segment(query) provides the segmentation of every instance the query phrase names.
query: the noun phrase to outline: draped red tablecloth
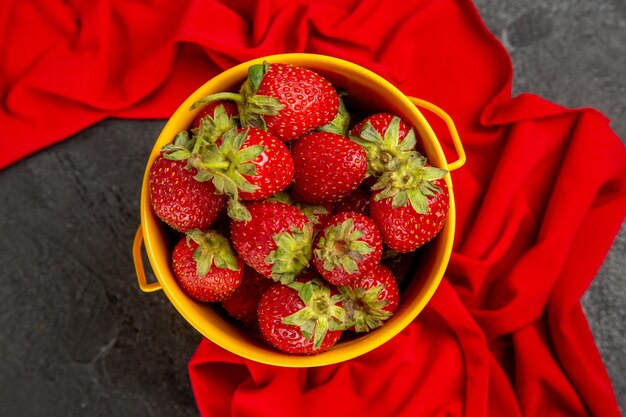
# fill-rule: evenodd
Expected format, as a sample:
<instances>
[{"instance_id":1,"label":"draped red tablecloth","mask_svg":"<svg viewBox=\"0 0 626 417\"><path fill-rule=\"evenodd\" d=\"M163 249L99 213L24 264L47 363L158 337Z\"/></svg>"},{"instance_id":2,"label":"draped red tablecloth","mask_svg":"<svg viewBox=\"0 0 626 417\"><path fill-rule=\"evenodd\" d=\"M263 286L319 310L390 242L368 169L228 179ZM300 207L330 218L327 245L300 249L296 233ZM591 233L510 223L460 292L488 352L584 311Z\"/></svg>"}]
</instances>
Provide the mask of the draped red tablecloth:
<instances>
[{"instance_id":1,"label":"draped red tablecloth","mask_svg":"<svg viewBox=\"0 0 626 417\"><path fill-rule=\"evenodd\" d=\"M452 258L442 284L424 312L401 334L377 350L343 364L310 369L284 369L257 364L237 357L204 340L188 366L198 408L203 416L335 416L358 415L403 416L619 416L614 394L579 302L601 264L626 213L626 150L601 114L591 109L570 110L528 94L511 98L512 65L505 50L484 25L469 0L317 1L177 1L152 0L140 2L94 0L59 2L11 0L0 4L0 168L107 117L166 118L191 91L220 71L242 61L279 52L306 51L348 59L381 74L407 93L439 104L454 118L469 157L466 166L453 174L458 210L458 229ZM455 159L444 130L438 127L445 151Z\"/></svg>"}]
</instances>

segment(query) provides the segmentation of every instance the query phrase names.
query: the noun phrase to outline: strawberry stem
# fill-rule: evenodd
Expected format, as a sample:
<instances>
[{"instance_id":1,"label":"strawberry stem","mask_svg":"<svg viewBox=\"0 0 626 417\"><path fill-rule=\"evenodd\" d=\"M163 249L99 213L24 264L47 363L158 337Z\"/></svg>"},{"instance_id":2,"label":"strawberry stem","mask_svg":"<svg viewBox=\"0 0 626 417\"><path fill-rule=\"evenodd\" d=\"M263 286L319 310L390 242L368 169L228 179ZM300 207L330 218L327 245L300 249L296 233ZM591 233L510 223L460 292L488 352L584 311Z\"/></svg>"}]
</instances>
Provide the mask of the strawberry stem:
<instances>
[{"instance_id":1,"label":"strawberry stem","mask_svg":"<svg viewBox=\"0 0 626 417\"><path fill-rule=\"evenodd\" d=\"M223 100L227 100L232 101L240 105L244 105L244 97L240 94L229 92L222 92L203 97L191 105L190 110L194 110L207 104L216 101Z\"/></svg>"},{"instance_id":2,"label":"strawberry stem","mask_svg":"<svg viewBox=\"0 0 626 417\"><path fill-rule=\"evenodd\" d=\"M206 169L213 170L224 170L224 171L229 169L231 165L231 162L227 161L217 161L213 162L207 162L202 164L202 167Z\"/></svg>"}]
</instances>

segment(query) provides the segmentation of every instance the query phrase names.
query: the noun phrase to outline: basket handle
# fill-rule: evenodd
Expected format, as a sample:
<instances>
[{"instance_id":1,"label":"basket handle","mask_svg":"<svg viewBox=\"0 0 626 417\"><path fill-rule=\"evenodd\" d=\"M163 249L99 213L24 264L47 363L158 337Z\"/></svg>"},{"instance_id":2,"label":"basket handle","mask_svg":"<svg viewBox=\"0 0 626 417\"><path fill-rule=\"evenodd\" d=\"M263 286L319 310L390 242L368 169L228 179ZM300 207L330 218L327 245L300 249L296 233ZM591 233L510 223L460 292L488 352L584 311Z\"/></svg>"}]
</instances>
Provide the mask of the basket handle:
<instances>
[{"instance_id":1,"label":"basket handle","mask_svg":"<svg viewBox=\"0 0 626 417\"><path fill-rule=\"evenodd\" d=\"M454 123L451 117L447 113L437 106L427 101L413 97L408 97L413 104L417 107L420 107L428 110L433 113L444 121L449 130L453 144L453 145L458 156L457 160L448 163L448 170L453 171L462 167L466 161L466 154Z\"/></svg>"},{"instance_id":2,"label":"basket handle","mask_svg":"<svg viewBox=\"0 0 626 417\"><path fill-rule=\"evenodd\" d=\"M141 226L139 226L135 235L133 246L133 257L135 269L137 277L138 284L140 288L143 292L153 292L162 289L160 282L148 283L146 277L141 254L141 249L143 241L143 238Z\"/></svg>"}]
</instances>

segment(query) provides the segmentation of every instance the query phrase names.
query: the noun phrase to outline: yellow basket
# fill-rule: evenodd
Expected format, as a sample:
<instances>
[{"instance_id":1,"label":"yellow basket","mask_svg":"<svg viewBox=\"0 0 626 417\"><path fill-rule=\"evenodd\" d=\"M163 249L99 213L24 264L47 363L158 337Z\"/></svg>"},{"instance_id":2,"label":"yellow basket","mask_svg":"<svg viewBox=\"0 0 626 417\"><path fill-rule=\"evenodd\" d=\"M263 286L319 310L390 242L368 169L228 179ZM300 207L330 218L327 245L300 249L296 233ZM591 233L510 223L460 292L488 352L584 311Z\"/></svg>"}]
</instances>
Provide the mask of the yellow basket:
<instances>
[{"instance_id":1,"label":"yellow basket","mask_svg":"<svg viewBox=\"0 0 626 417\"><path fill-rule=\"evenodd\" d=\"M170 247L167 241L165 227L151 209L148 181L150 167L164 145L171 142L178 132L189 127L198 110L190 111L190 106L203 96L223 91L235 91L247 76L248 66L264 62L294 64L309 68L323 75L336 87L348 92L350 100L356 103L376 103L368 111L385 111L398 115L413 126L422 139L426 155L431 165L453 171L465 164L465 154L452 119L438 107L428 102L406 96L390 83L375 73L348 61L322 55L294 53L269 56L243 63L221 73L204 84L184 101L165 125L153 148L146 166L141 193L141 225L137 231L133 246L133 256L140 289L146 293L162 289L172 304L187 321L204 336L225 349L244 358L267 364L289 367L310 367L337 363L351 359L375 349L398 334L420 313L431 298L440 283L450 258L454 237L456 216L452 181L449 174L444 178L449 188L450 208L446 223L438 236L422 250L425 251L418 269L413 272L403 293L401 304L394 316L380 328L352 340L342 341L327 351L313 356L299 356L282 353L266 345L226 318L210 304L196 302L185 294L178 285L170 267ZM425 108L443 119L449 130L458 158L455 162L448 163L436 135L418 107ZM152 268L158 282L147 283L141 256L142 240Z\"/></svg>"}]
</instances>

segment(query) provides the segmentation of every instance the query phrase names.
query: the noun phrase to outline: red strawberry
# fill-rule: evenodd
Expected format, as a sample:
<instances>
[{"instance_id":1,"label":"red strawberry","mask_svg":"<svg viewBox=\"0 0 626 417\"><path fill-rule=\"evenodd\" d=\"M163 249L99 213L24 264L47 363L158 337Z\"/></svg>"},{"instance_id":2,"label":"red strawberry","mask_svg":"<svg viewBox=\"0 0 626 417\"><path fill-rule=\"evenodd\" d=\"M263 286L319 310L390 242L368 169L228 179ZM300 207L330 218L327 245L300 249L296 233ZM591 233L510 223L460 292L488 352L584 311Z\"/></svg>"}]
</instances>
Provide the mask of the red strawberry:
<instances>
[{"instance_id":1,"label":"red strawberry","mask_svg":"<svg viewBox=\"0 0 626 417\"><path fill-rule=\"evenodd\" d=\"M236 257L227 239L214 231L203 232L195 228L178 242L173 251L172 258L172 267L176 278L181 287L190 297L203 302L216 302L221 301L230 296L237 288L241 282L245 266L241 259Z\"/></svg>"},{"instance_id":2,"label":"red strawberry","mask_svg":"<svg viewBox=\"0 0 626 417\"><path fill-rule=\"evenodd\" d=\"M446 183L443 178L448 171L428 166L424 157L407 159L398 169L384 174L373 188L374 192L371 200L370 215L379 228L385 244L397 252L404 253L413 251L432 239L442 228L446 220L449 207L449 195Z\"/></svg>"},{"instance_id":3,"label":"red strawberry","mask_svg":"<svg viewBox=\"0 0 626 417\"><path fill-rule=\"evenodd\" d=\"M368 176L379 176L387 171L395 169L398 164L408 157L415 155L416 137L413 129L398 117L388 113L380 113L369 116L351 129L349 138L363 146L367 154L368 170Z\"/></svg>"},{"instance_id":4,"label":"red strawberry","mask_svg":"<svg viewBox=\"0 0 626 417\"><path fill-rule=\"evenodd\" d=\"M335 204L335 208L334 209L335 213L347 212L350 211L359 213L369 217L369 211L371 195L371 191L367 187L361 186Z\"/></svg>"},{"instance_id":5,"label":"red strawberry","mask_svg":"<svg viewBox=\"0 0 626 417\"><path fill-rule=\"evenodd\" d=\"M365 177L367 167L366 156L362 147L346 138L329 132L314 132L305 135L292 145L292 155L295 169L293 191L302 201L311 204L316 204L339 201L359 186Z\"/></svg>"},{"instance_id":6,"label":"red strawberry","mask_svg":"<svg viewBox=\"0 0 626 417\"><path fill-rule=\"evenodd\" d=\"M152 164L149 175L149 186L152 206L155 213L159 218L171 227L181 232L185 232L195 228L206 229L214 222L225 203L225 196L217 194L214 185L209 182L200 182L195 179L196 170L187 168L187 162L166 159L163 155L159 155Z\"/></svg>"},{"instance_id":7,"label":"red strawberry","mask_svg":"<svg viewBox=\"0 0 626 417\"><path fill-rule=\"evenodd\" d=\"M338 288L343 298L346 312L346 327L357 332L367 332L381 326L385 320L389 319L397 309L400 301L400 292L395 278L391 271L382 265L380 265L367 276L357 279L351 286L342 286Z\"/></svg>"},{"instance_id":8,"label":"red strawberry","mask_svg":"<svg viewBox=\"0 0 626 417\"><path fill-rule=\"evenodd\" d=\"M261 298L258 308L258 318L260 330L264 340L277 349L286 353L311 355L322 352L333 346L341 336L345 318L345 312L341 306L341 298L338 293L320 280L308 278L295 281L288 285L276 284L266 291Z\"/></svg>"},{"instance_id":9,"label":"red strawberry","mask_svg":"<svg viewBox=\"0 0 626 417\"><path fill-rule=\"evenodd\" d=\"M237 219L245 219L249 217L238 201L243 200L263 200L277 193L287 187L292 179L294 171L293 161L286 145L268 133L258 128L232 129L225 133L216 143L206 145L201 153L197 158L190 160L191 164L198 169L202 180L211 180L219 193L224 193L231 197L229 209L229 215Z\"/></svg>"},{"instance_id":10,"label":"red strawberry","mask_svg":"<svg viewBox=\"0 0 626 417\"><path fill-rule=\"evenodd\" d=\"M254 92L254 83L250 82L254 96L274 97L285 107L275 115L262 116L269 131L285 142L290 141L315 128L323 126L332 121L338 111L339 102L337 94L330 82L313 71L299 66L284 64L265 64L257 69L264 73L257 90Z\"/></svg>"},{"instance_id":11,"label":"red strawberry","mask_svg":"<svg viewBox=\"0 0 626 417\"><path fill-rule=\"evenodd\" d=\"M317 237L313 246L313 265L325 280L335 285L348 285L357 279L365 276L373 271L378 265L381 259L382 251L382 238L374 221L367 217L354 212L344 212L332 217Z\"/></svg>"},{"instance_id":12,"label":"red strawberry","mask_svg":"<svg viewBox=\"0 0 626 417\"><path fill-rule=\"evenodd\" d=\"M192 108L217 100L232 100L238 103L242 126L251 126L265 129L284 142L292 141L308 131L325 125L332 121L338 111L339 101L338 96L330 82L315 72L299 66L279 63L271 64L264 62L263 64L253 65L249 68L248 78L242 85L239 93L218 93L199 100Z\"/></svg>"},{"instance_id":13,"label":"red strawberry","mask_svg":"<svg viewBox=\"0 0 626 417\"><path fill-rule=\"evenodd\" d=\"M311 261L312 229L307 218L300 210L293 206L279 202L264 201L249 203L246 207L250 215L250 221L236 220L231 220L231 239L235 249L244 261L262 275L285 284L294 280Z\"/></svg>"},{"instance_id":14,"label":"red strawberry","mask_svg":"<svg viewBox=\"0 0 626 417\"><path fill-rule=\"evenodd\" d=\"M238 320L248 327L258 327L257 314L257 309L260 298L265 291L275 283L261 275L252 268L246 268L242 280L241 284L230 297L222 301L222 305L229 315Z\"/></svg>"}]
</instances>

